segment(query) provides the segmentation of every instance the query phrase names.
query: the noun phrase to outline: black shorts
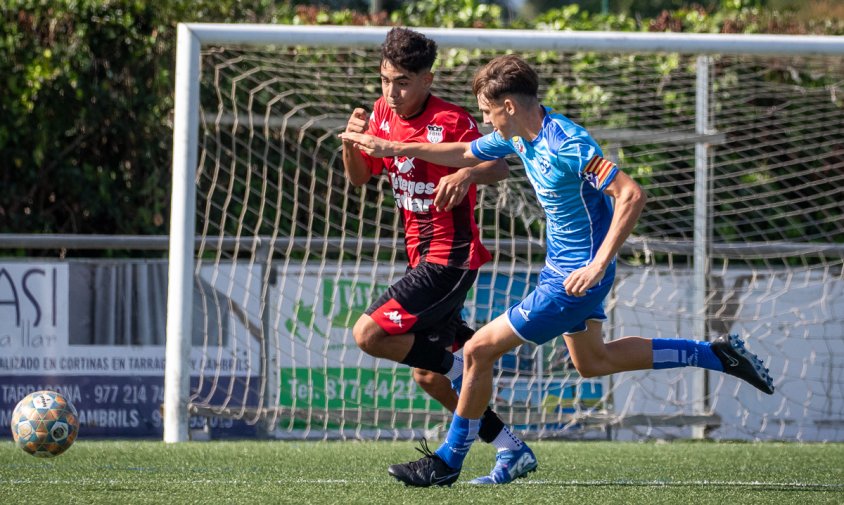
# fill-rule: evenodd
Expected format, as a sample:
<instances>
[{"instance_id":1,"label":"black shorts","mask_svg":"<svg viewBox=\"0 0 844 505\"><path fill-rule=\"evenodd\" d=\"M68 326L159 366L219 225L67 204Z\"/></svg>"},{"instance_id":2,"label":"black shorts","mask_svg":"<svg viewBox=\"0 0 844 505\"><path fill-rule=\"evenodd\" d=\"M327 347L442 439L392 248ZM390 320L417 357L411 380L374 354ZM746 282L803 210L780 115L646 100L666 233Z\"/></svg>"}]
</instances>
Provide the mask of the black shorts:
<instances>
[{"instance_id":1,"label":"black shorts","mask_svg":"<svg viewBox=\"0 0 844 505\"><path fill-rule=\"evenodd\" d=\"M416 268L409 270L407 274L387 289L365 312L383 329L389 334L396 335L414 333L453 350L459 349L474 332L462 319L461 314L466 297L477 277L477 270L469 270L429 263L420 263Z\"/></svg>"}]
</instances>

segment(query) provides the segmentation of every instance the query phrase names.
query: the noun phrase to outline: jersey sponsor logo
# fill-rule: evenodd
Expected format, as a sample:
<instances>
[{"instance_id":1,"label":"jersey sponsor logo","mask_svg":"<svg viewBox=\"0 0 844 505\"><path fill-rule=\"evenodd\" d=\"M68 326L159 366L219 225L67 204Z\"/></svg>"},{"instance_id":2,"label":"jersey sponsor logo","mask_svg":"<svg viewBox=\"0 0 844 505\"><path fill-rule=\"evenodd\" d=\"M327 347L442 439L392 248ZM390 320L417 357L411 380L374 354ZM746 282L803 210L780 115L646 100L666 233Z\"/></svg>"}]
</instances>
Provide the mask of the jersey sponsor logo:
<instances>
[{"instance_id":1,"label":"jersey sponsor logo","mask_svg":"<svg viewBox=\"0 0 844 505\"><path fill-rule=\"evenodd\" d=\"M396 194L406 194L410 196L419 195L433 195L436 185L432 182L414 181L400 176L396 174L390 174L391 182L393 189Z\"/></svg>"},{"instance_id":2,"label":"jersey sponsor logo","mask_svg":"<svg viewBox=\"0 0 844 505\"><path fill-rule=\"evenodd\" d=\"M387 311L383 313L391 322L401 328L403 327L402 322L402 317L401 313L397 310Z\"/></svg>"},{"instance_id":3,"label":"jersey sponsor logo","mask_svg":"<svg viewBox=\"0 0 844 505\"><path fill-rule=\"evenodd\" d=\"M538 187L540 188L535 188L535 190L539 195L544 197L547 198L557 198L559 194L555 191L551 189L544 188Z\"/></svg>"},{"instance_id":4,"label":"jersey sponsor logo","mask_svg":"<svg viewBox=\"0 0 844 505\"><path fill-rule=\"evenodd\" d=\"M582 177L590 184L597 189L600 189L616 165L615 163L600 156L595 155L590 161L583 170Z\"/></svg>"},{"instance_id":5,"label":"jersey sponsor logo","mask_svg":"<svg viewBox=\"0 0 844 505\"><path fill-rule=\"evenodd\" d=\"M443 138L443 132L444 128L442 126L434 125L427 125L427 138L430 143L438 143L442 142Z\"/></svg>"},{"instance_id":6,"label":"jersey sponsor logo","mask_svg":"<svg viewBox=\"0 0 844 505\"><path fill-rule=\"evenodd\" d=\"M405 156L395 156L394 159L394 164L399 172L403 174L410 172L414 167L414 162L415 158L411 157L409 158Z\"/></svg>"},{"instance_id":7,"label":"jersey sponsor logo","mask_svg":"<svg viewBox=\"0 0 844 505\"><path fill-rule=\"evenodd\" d=\"M383 119L379 127L380 130L383 131L388 134L390 133L390 128L389 124L386 119Z\"/></svg>"},{"instance_id":8,"label":"jersey sponsor logo","mask_svg":"<svg viewBox=\"0 0 844 505\"><path fill-rule=\"evenodd\" d=\"M400 208L419 213L425 213L429 212L433 202L432 196L435 190L435 184L432 182L414 181L403 177L399 174L391 173L390 175L391 183L397 206Z\"/></svg>"}]
</instances>

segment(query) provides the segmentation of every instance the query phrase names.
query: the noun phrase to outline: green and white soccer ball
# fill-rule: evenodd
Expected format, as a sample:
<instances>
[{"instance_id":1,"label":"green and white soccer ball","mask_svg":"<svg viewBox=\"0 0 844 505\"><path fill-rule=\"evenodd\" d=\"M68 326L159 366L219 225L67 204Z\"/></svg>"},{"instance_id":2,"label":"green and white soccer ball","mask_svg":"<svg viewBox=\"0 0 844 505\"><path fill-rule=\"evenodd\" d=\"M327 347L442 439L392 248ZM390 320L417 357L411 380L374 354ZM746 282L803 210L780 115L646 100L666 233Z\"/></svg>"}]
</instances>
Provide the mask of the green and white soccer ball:
<instances>
[{"instance_id":1,"label":"green and white soccer ball","mask_svg":"<svg viewBox=\"0 0 844 505\"><path fill-rule=\"evenodd\" d=\"M38 391L30 394L21 400L13 411L11 423L11 430L16 445L26 452L37 457L52 457L63 453L73 444L77 436L79 428L79 422L77 412L73 405L61 394L51 391Z\"/></svg>"}]
</instances>

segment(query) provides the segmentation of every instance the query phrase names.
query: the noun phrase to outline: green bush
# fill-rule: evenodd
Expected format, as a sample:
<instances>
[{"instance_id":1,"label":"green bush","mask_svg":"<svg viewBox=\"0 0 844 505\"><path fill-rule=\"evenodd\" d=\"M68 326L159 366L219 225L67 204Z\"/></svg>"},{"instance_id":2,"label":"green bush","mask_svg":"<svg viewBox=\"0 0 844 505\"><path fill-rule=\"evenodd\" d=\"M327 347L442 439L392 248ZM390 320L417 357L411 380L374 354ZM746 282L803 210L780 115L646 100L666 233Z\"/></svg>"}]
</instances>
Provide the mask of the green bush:
<instances>
[{"instance_id":1,"label":"green bush","mask_svg":"<svg viewBox=\"0 0 844 505\"><path fill-rule=\"evenodd\" d=\"M321 11L263 0L257 4L233 0L201 1L69 0L53 1L11 0L2 7L0 34L0 105L3 115L0 125L0 233L165 234L169 200L171 127L176 21L311 23ZM360 21L349 13L337 12L326 17L323 22Z\"/></svg>"},{"instance_id":2,"label":"green bush","mask_svg":"<svg viewBox=\"0 0 844 505\"><path fill-rule=\"evenodd\" d=\"M412 26L503 27L501 8L474 0L424 0L408 4L388 18L385 14L375 16L272 1L206 0L7 0L0 9L0 188L0 233L166 234L170 178L175 38L176 21L229 22L263 22L283 24L402 24ZM738 0L733 0L730 8L712 12L701 9L682 9L665 13L654 19L636 19L622 15L588 15L574 6L552 10L531 21L522 20L510 25L522 28L592 30L725 32L729 31L844 34L844 20L806 20L783 14L761 12ZM598 88L552 88L562 102L579 101L592 116L601 114ZM589 55L581 55L585 65Z\"/></svg>"}]
</instances>

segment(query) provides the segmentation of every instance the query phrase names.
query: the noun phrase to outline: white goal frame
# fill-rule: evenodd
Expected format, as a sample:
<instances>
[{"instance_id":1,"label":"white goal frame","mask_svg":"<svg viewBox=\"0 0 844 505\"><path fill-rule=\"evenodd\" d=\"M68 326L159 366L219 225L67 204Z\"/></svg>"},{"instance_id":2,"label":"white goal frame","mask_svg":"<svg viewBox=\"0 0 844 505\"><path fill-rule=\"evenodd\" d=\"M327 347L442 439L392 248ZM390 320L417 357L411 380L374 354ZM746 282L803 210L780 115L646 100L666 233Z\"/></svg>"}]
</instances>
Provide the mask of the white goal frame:
<instances>
[{"instance_id":1,"label":"white goal frame","mask_svg":"<svg viewBox=\"0 0 844 505\"><path fill-rule=\"evenodd\" d=\"M391 27L307 26L200 24L179 24L176 65L173 146L173 173L169 252L169 276L167 310L165 388L163 411L164 442L188 441L190 365L192 289L194 272L196 186L194 181L198 162L198 137L200 122L200 52L203 45L222 44L257 45L297 45L331 47L378 47ZM603 32L559 32L543 31L416 28L436 41L441 48L478 46L489 49L582 51L626 53L639 52L666 52L698 55L697 108L695 171L698 182L695 198L693 310L695 315L695 334L705 334L706 251L709 246L706 230L707 149L706 136L712 134L707 128L708 54L791 55L844 55L844 37ZM696 387L705 387L702 372Z\"/></svg>"}]
</instances>

